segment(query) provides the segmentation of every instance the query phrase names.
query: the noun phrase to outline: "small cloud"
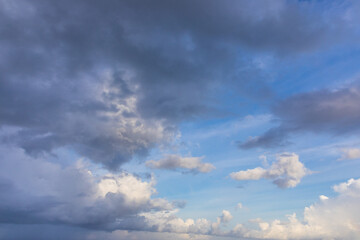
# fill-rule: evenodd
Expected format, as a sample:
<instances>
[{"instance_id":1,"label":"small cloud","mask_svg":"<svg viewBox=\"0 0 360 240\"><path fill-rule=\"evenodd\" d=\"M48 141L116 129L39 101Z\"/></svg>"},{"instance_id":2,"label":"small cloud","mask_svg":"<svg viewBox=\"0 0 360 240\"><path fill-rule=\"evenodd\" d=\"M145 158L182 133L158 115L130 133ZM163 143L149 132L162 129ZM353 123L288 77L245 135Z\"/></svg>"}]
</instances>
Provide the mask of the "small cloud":
<instances>
[{"instance_id":1,"label":"small cloud","mask_svg":"<svg viewBox=\"0 0 360 240\"><path fill-rule=\"evenodd\" d=\"M321 201L325 201L329 199L328 197L324 195L320 195L319 198Z\"/></svg>"},{"instance_id":2,"label":"small cloud","mask_svg":"<svg viewBox=\"0 0 360 240\"><path fill-rule=\"evenodd\" d=\"M242 209L243 207L242 203L238 203L236 207L236 209Z\"/></svg>"},{"instance_id":3,"label":"small cloud","mask_svg":"<svg viewBox=\"0 0 360 240\"><path fill-rule=\"evenodd\" d=\"M360 159L360 148L345 148L341 149L342 153L341 157L337 160L343 161L341 160L349 160Z\"/></svg>"},{"instance_id":4,"label":"small cloud","mask_svg":"<svg viewBox=\"0 0 360 240\"><path fill-rule=\"evenodd\" d=\"M258 180L262 178L266 175L267 171L266 169L259 167L257 167L257 168L245 170L245 171L234 172L230 174L230 177L236 180Z\"/></svg>"},{"instance_id":5,"label":"small cloud","mask_svg":"<svg viewBox=\"0 0 360 240\"><path fill-rule=\"evenodd\" d=\"M181 169L185 169L197 172L207 173L215 169L215 168L212 164L208 163L203 163L202 161L204 157L184 157L177 155L166 155L164 158L157 161L153 160L150 160L146 162L146 166L155 169L163 169L172 170Z\"/></svg>"},{"instance_id":6,"label":"small cloud","mask_svg":"<svg viewBox=\"0 0 360 240\"><path fill-rule=\"evenodd\" d=\"M231 221L233 217L229 211L225 210L224 211L223 209L222 214L220 218L220 222L223 223L227 223Z\"/></svg>"},{"instance_id":7,"label":"small cloud","mask_svg":"<svg viewBox=\"0 0 360 240\"><path fill-rule=\"evenodd\" d=\"M221 224L225 224L229 222L233 219L233 217L229 211L227 210L223 210L221 216L217 217L217 221L212 223L213 234L214 233L216 233L219 228L219 227Z\"/></svg>"},{"instance_id":8,"label":"small cloud","mask_svg":"<svg viewBox=\"0 0 360 240\"><path fill-rule=\"evenodd\" d=\"M301 178L310 173L311 173L299 160L298 154L293 153L282 153L277 156L277 160L267 169L260 167L255 168L231 173L230 177L236 180L258 180L264 178L273 180L273 183L277 185L278 187L283 188L295 187L296 185L300 183Z\"/></svg>"}]
</instances>

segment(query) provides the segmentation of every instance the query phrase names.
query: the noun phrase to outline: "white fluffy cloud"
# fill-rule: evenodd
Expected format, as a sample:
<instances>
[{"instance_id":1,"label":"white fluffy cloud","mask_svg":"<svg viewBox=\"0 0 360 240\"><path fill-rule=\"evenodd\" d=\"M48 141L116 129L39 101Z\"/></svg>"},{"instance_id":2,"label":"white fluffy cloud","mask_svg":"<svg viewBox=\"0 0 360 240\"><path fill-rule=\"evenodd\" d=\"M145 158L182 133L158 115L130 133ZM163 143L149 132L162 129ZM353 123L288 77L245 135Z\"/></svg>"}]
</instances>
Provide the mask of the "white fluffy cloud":
<instances>
[{"instance_id":1,"label":"white fluffy cloud","mask_svg":"<svg viewBox=\"0 0 360 240\"><path fill-rule=\"evenodd\" d=\"M227 233L220 227L225 224L231 221L233 217L229 211L223 210L220 216L213 222L205 218L191 219L191 218L184 220L175 216L176 210L173 211L160 211L155 213L153 212L147 212L142 214L145 218L148 225L150 225L152 229L161 232L186 233L196 234L215 235L224 235L231 236Z\"/></svg>"},{"instance_id":2,"label":"white fluffy cloud","mask_svg":"<svg viewBox=\"0 0 360 240\"><path fill-rule=\"evenodd\" d=\"M240 224L235 227L233 231L233 235L250 238L273 239L355 239L359 239L360 235L360 179L351 179L346 182L333 186L334 191L338 193L338 196L331 198L320 196L320 201L304 209L304 220L299 220L295 214L289 215L287 221L275 220L271 222L266 222L259 219L254 221L260 230L249 229Z\"/></svg>"},{"instance_id":3,"label":"white fluffy cloud","mask_svg":"<svg viewBox=\"0 0 360 240\"><path fill-rule=\"evenodd\" d=\"M233 217L229 211L225 210L223 210L222 213L221 217L221 221L222 223L226 223L231 221Z\"/></svg>"},{"instance_id":4,"label":"white fluffy cloud","mask_svg":"<svg viewBox=\"0 0 360 240\"><path fill-rule=\"evenodd\" d=\"M186 169L192 171L206 173L211 171L216 168L211 164L209 163L203 163L202 161L204 157L184 157L177 155L166 155L164 158L157 161L153 160L146 161L146 165L151 168L158 169L167 169L171 170L180 169Z\"/></svg>"},{"instance_id":5,"label":"white fluffy cloud","mask_svg":"<svg viewBox=\"0 0 360 240\"><path fill-rule=\"evenodd\" d=\"M299 161L299 156L294 153L284 153L277 155L276 161L267 169L260 167L243 171L234 172L230 174L230 177L236 180L257 180L262 178L269 179L273 180L273 183L279 187L284 188L294 187L299 184L302 178L310 172L307 168L305 168L304 164Z\"/></svg>"},{"instance_id":6,"label":"white fluffy cloud","mask_svg":"<svg viewBox=\"0 0 360 240\"><path fill-rule=\"evenodd\" d=\"M345 149L341 149L342 153L341 158L340 156L339 160L347 160L360 159L360 149L358 148L343 148Z\"/></svg>"}]
</instances>

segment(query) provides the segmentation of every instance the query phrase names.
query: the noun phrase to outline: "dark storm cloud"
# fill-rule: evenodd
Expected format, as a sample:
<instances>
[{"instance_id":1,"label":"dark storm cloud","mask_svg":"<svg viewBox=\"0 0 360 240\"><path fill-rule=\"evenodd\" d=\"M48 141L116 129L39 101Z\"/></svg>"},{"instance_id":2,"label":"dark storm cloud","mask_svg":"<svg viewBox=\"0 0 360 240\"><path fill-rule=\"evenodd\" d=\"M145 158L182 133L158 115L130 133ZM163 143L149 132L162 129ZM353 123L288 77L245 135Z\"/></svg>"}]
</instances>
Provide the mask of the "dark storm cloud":
<instances>
[{"instance_id":1,"label":"dark storm cloud","mask_svg":"<svg viewBox=\"0 0 360 240\"><path fill-rule=\"evenodd\" d=\"M239 50L254 51L263 50L281 54L308 51L337 41L344 31L348 30L347 23L342 20L342 15L329 10L317 11L313 4L282 1L273 2L265 1L105 1L36 1L0 1L0 125L21 127L9 141L15 142L29 153L35 154L61 147L69 147L81 154L112 169L116 169L135 155L144 155L153 147L171 139L178 121L206 114L215 107L220 88L228 85L255 98L272 92L263 79L253 78L257 75L238 71L245 65L255 73L261 70L243 61ZM255 85L248 82L255 82L257 91L253 91Z\"/></svg>"},{"instance_id":2,"label":"dark storm cloud","mask_svg":"<svg viewBox=\"0 0 360 240\"><path fill-rule=\"evenodd\" d=\"M281 145L286 143L286 139L289 134L303 131L307 131L317 133L325 133L337 135L350 134L358 134L360 130L360 88L358 84L352 86L335 90L322 90L295 95L280 102L273 108L273 114L282 121L280 126L269 130L261 136L250 139L240 144L240 148L247 149L257 147L263 147L267 148Z\"/></svg>"}]
</instances>

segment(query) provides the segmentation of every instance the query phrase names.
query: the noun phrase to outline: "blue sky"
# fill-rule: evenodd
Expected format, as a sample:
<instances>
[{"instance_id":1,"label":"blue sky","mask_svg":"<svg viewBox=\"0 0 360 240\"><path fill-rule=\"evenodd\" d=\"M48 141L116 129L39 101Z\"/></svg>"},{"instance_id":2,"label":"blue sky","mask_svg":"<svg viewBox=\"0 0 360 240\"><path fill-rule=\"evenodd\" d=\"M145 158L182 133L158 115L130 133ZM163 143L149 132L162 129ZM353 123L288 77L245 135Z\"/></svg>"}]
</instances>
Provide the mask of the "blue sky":
<instances>
[{"instance_id":1,"label":"blue sky","mask_svg":"<svg viewBox=\"0 0 360 240\"><path fill-rule=\"evenodd\" d=\"M358 1L264 1L213 0L183 1L162 0L150 1L86 1L0 0L0 239L195 239L360 239L360 138L360 74L359 15L360 5Z\"/></svg>"}]
</instances>

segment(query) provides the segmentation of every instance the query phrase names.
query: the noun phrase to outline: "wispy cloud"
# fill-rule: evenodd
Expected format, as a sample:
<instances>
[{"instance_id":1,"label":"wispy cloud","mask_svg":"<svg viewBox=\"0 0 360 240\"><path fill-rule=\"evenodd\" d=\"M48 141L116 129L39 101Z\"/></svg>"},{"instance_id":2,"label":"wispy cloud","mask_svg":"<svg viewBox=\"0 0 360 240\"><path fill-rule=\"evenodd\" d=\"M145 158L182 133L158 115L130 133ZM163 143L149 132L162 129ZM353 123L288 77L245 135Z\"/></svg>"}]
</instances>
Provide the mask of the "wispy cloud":
<instances>
[{"instance_id":1,"label":"wispy cloud","mask_svg":"<svg viewBox=\"0 0 360 240\"><path fill-rule=\"evenodd\" d=\"M360 159L360 149L358 148L344 148L342 149L341 150L342 154L340 158L337 160L347 160Z\"/></svg>"},{"instance_id":2,"label":"wispy cloud","mask_svg":"<svg viewBox=\"0 0 360 240\"><path fill-rule=\"evenodd\" d=\"M146 165L151 168L156 169L160 169L175 170L179 169L188 170L194 172L199 172L206 173L211 171L215 169L215 168L212 164L208 163L204 163L201 161L205 158L203 157L184 157L177 155L166 155L164 158L156 161L154 160L150 160L146 162Z\"/></svg>"}]
</instances>

